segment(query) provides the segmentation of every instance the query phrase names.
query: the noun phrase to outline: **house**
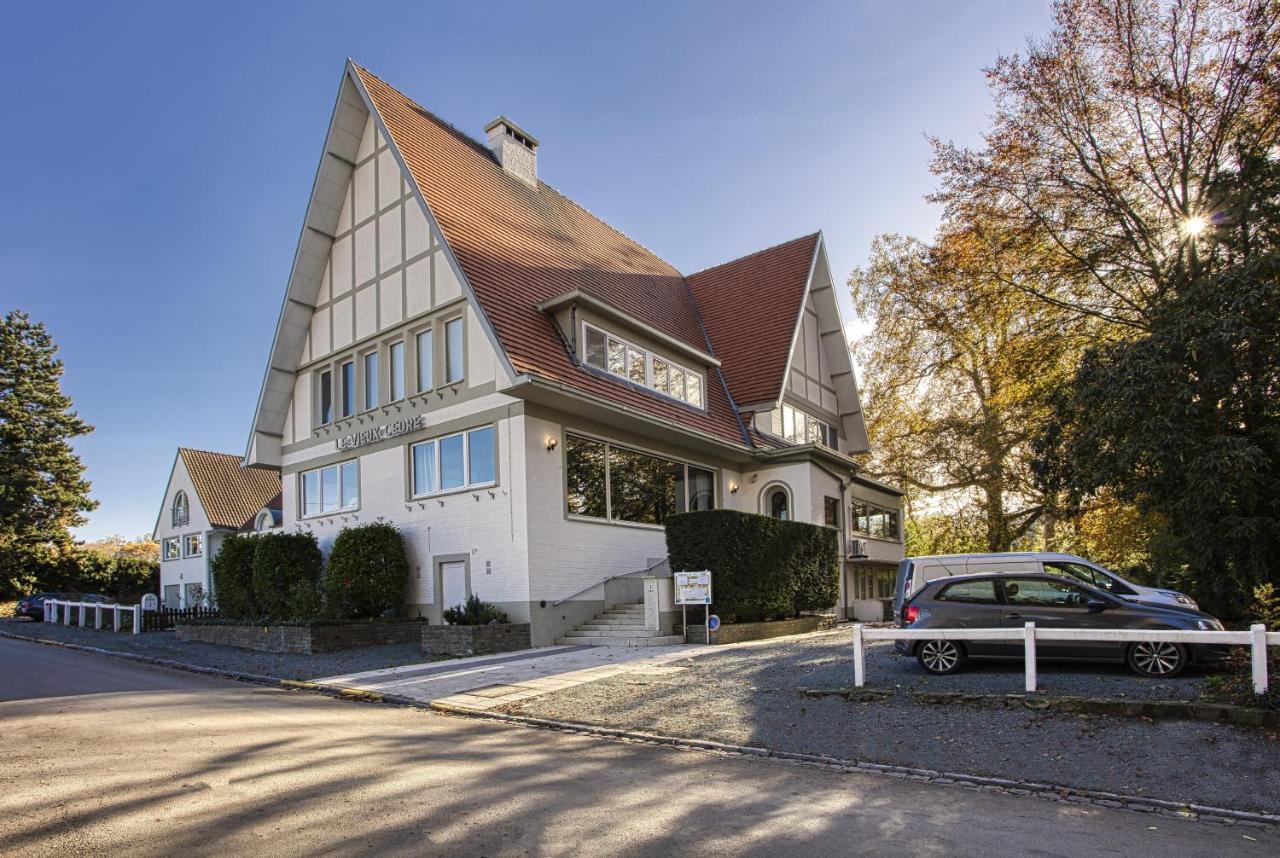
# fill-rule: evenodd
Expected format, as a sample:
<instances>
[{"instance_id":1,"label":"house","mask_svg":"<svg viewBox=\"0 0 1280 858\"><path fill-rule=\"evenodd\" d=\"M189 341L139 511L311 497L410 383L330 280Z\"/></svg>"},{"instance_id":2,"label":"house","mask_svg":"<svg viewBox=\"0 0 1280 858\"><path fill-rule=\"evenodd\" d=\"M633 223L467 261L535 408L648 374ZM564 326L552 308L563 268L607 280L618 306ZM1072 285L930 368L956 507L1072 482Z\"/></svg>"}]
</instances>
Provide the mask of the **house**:
<instances>
[{"instance_id":1,"label":"house","mask_svg":"<svg viewBox=\"0 0 1280 858\"><path fill-rule=\"evenodd\" d=\"M405 534L412 567L407 610L440 623L442 610L475 593L531 626L534 645L549 644L605 607L605 579L649 567L665 556L663 518L684 510L728 507L838 528L845 557L839 613L881 608L882 582L902 556L899 491L860 476L853 456L868 450L862 408L821 232L807 235L688 276L538 179L538 139L503 115L487 125L485 144L463 134L353 62L347 62L340 83L248 441L245 467L281 469L283 528L314 531L326 551L341 527L383 518Z\"/></svg>"},{"instance_id":2,"label":"house","mask_svg":"<svg viewBox=\"0 0 1280 858\"><path fill-rule=\"evenodd\" d=\"M226 534L249 530L264 531L278 528L282 520L279 470L264 467L244 468L241 456L179 447L172 467L164 498L153 533L161 548L160 581L162 603L168 608L193 607L206 603L213 590L211 564Z\"/></svg>"}]
</instances>

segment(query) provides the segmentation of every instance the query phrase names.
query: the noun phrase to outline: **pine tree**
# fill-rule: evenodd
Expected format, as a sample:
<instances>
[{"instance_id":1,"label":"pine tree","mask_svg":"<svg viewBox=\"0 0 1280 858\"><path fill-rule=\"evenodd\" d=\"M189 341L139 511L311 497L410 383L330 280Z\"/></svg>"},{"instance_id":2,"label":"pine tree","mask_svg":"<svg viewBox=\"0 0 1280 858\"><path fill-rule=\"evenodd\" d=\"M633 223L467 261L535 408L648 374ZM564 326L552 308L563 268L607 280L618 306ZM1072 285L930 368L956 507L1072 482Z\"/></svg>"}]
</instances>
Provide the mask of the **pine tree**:
<instances>
[{"instance_id":1,"label":"pine tree","mask_svg":"<svg viewBox=\"0 0 1280 858\"><path fill-rule=\"evenodd\" d=\"M84 466L68 441L93 431L72 409L72 402L61 390L63 364L57 356L57 348L43 323L33 323L25 312L10 311L0 323L0 597L16 595L30 589L39 578L39 573L67 549L71 542L70 528L85 522L84 514L98 505L89 496L90 483L83 478Z\"/></svg>"}]
</instances>

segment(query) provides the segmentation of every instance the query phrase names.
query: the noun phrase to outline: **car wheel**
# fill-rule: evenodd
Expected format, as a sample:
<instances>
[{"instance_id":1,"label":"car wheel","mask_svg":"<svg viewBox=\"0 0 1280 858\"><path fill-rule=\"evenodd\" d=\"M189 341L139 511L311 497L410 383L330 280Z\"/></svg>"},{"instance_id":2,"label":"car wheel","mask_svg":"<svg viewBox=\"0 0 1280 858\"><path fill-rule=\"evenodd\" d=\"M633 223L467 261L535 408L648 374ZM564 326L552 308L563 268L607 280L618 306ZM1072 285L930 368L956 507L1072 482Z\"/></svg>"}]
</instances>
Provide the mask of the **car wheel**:
<instances>
[{"instance_id":1,"label":"car wheel","mask_svg":"<svg viewBox=\"0 0 1280 858\"><path fill-rule=\"evenodd\" d=\"M1184 670L1188 662L1187 650L1183 645L1167 642L1144 642L1133 643L1128 649L1126 659L1128 666L1138 675L1160 678L1173 678Z\"/></svg>"},{"instance_id":2,"label":"car wheel","mask_svg":"<svg viewBox=\"0 0 1280 858\"><path fill-rule=\"evenodd\" d=\"M957 672L962 666L965 659L964 652L960 645L952 641L944 640L929 640L922 642L916 653L918 662L925 671L933 675L945 675Z\"/></svg>"}]
</instances>

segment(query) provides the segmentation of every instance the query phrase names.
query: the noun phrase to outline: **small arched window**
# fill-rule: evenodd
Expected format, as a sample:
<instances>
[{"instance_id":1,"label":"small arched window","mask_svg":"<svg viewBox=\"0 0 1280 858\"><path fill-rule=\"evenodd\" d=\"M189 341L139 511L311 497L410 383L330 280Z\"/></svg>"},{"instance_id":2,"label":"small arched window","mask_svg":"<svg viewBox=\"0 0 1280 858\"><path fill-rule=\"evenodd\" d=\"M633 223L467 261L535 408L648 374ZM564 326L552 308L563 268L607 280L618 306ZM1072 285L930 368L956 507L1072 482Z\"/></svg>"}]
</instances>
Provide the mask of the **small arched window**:
<instances>
[{"instance_id":1,"label":"small arched window","mask_svg":"<svg viewBox=\"0 0 1280 858\"><path fill-rule=\"evenodd\" d=\"M274 525L274 516L270 510L264 509L258 515L255 521L254 530L260 532L270 530Z\"/></svg>"},{"instance_id":2,"label":"small arched window","mask_svg":"<svg viewBox=\"0 0 1280 858\"><path fill-rule=\"evenodd\" d=\"M172 508L172 524L174 527L185 526L189 521L189 508L188 499L185 491L180 490L175 495Z\"/></svg>"},{"instance_id":3,"label":"small arched window","mask_svg":"<svg viewBox=\"0 0 1280 858\"><path fill-rule=\"evenodd\" d=\"M789 496L785 488L780 486L771 489L767 495L766 502L769 516L781 520L790 520L789 501Z\"/></svg>"}]
</instances>

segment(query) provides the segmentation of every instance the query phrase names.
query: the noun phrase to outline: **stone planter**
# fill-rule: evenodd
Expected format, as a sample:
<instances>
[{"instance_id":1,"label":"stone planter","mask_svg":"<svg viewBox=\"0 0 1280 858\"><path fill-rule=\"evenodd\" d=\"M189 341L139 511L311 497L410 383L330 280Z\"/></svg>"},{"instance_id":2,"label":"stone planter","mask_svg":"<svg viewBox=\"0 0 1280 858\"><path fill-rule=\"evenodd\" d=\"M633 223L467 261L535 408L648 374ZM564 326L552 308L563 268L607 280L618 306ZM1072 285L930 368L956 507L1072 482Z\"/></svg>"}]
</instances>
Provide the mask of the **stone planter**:
<instances>
[{"instance_id":1,"label":"stone planter","mask_svg":"<svg viewBox=\"0 0 1280 858\"><path fill-rule=\"evenodd\" d=\"M179 624L174 628L177 639L183 641L195 641L272 653L312 654L364 647L417 642L425 623L418 620L398 620L394 621L358 621L304 625L275 625Z\"/></svg>"},{"instance_id":2,"label":"stone planter","mask_svg":"<svg viewBox=\"0 0 1280 858\"><path fill-rule=\"evenodd\" d=\"M512 624L508 623L473 626L455 625L424 625L421 630L422 651L433 656L472 656L527 649L531 647L530 623Z\"/></svg>"},{"instance_id":3,"label":"stone planter","mask_svg":"<svg viewBox=\"0 0 1280 858\"><path fill-rule=\"evenodd\" d=\"M758 622L723 624L718 630L711 632L711 641L712 645L771 638L834 628L836 624L834 616L805 616L793 619ZM703 643L706 639L705 625L697 625L689 624L686 639L690 643Z\"/></svg>"}]
</instances>

